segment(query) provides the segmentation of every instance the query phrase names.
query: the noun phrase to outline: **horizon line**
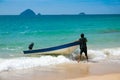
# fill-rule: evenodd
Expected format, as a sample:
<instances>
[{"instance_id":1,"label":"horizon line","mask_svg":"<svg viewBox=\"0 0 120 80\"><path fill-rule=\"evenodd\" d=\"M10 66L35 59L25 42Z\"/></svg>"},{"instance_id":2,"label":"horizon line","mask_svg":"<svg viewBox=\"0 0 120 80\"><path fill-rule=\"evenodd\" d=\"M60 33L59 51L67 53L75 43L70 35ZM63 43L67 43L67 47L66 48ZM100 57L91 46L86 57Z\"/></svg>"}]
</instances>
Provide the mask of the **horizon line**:
<instances>
[{"instance_id":1,"label":"horizon line","mask_svg":"<svg viewBox=\"0 0 120 80\"><path fill-rule=\"evenodd\" d=\"M34 16L40 16L44 15L42 16L47 15L79 15L81 16L84 15L82 16L87 15L120 15L120 13L111 14L113 13L105 14L107 13L103 14L43 14L37 15L37 14ZM16 16L20 16L20 14L9 14L5 15L7 14L3 15L5 14L0 14L0 16L13 16L11 15Z\"/></svg>"}]
</instances>

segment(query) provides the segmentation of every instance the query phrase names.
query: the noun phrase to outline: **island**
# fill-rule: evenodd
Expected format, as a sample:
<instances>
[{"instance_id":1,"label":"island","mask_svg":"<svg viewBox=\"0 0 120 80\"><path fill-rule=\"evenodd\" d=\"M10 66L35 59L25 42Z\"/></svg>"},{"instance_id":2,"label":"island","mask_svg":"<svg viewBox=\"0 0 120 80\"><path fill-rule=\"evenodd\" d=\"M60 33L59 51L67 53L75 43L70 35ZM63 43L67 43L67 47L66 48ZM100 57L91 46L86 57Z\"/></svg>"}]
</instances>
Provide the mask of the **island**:
<instances>
[{"instance_id":1,"label":"island","mask_svg":"<svg viewBox=\"0 0 120 80\"><path fill-rule=\"evenodd\" d=\"M39 14L38 12L37 16L41 16L40 12Z\"/></svg>"},{"instance_id":2,"label":"island","mask_svg":"<svg viewBox=\"0 0 120 80\"><path fill-rule=\"evenodd\" d=\"M83 12L82 12L80 13L78 14L80 15L87 15Z\"/></svg>"},{"instance_id":3,"label":"island","mask_svg":"<svg viewBox=\"0 0 120 80\"><path fill-rule=\"evenodd\" d=\"M30 9L28 9L26 10L21 13L20 12L20 16L36 16L35 12Z\"/></svg>"}]
</instances>

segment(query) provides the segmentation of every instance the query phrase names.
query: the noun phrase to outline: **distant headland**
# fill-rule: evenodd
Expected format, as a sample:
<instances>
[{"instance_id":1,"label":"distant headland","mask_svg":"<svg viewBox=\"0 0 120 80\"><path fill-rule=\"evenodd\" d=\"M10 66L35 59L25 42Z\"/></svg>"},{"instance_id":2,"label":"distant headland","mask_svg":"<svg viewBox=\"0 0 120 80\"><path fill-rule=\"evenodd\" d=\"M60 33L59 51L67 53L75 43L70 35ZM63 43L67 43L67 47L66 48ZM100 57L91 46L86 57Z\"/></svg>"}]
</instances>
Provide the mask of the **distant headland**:
<instances>
[{"instance_id":1,"label":"distant headland","mask_svg":"<svg viewBox=\"0 0 120 80\"><path fill-rule=\"evenodd\" d=\"M82 12L77 15L86 15L86 13L84 12Z\"/></svg>"},{"instance_id":2,"label":"distant headland","mask_svg":"<svg viewBox=\"0 0 120 80\"><path fill-rule=\"evenodd\" d=\"M20 13L20 16L37 16L38 14L38 16L42 15L39 13L36 15L36 14L33 10L29 9L26 9L26 10Z\"/></svg>"}]
</instances>

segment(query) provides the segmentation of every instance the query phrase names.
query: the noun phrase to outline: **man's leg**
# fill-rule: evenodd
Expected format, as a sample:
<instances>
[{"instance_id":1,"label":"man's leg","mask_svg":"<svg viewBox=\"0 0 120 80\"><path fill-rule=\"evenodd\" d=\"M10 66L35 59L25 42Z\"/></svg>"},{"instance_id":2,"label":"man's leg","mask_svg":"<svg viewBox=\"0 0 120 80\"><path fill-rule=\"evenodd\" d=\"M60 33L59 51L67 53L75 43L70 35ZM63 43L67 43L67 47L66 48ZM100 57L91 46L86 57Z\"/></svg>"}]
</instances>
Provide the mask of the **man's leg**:
<instances>
[{"instance_id":1,"label":"man's leg","mask_svg":"<svg viewBox=\"0 0 120 80\"><path fill-rule=\"evenodd\" d=\"M80 59L81 61L82 53L83 51L81 49L80 54Z\"/></svg>"},{"instance_id":2,"label":"man's leg","mask_svg":"<svg viewBox=\"0 0 120 80\"><path fill-rule=\"evenodd\" d=\"M81 48L80 51L80 57L78 58L78 62L80 62L83 50Z\"/></svg>"},{"instance_id":3,"label":"man's leg","mask_svg":"<svg viewBox=\"0 0 120 80\"><path fill-rule=\"evenodd\" d=\"M83 50L84 49L80 49L80 61L82 56Z\"/></svg>"},{"instance_id":4,"label":"man's leg","mask_svg":"<svg viewBox=\"0 0 120 80\"><path fill-rule=\"evenodd\" d=\"M88 61L87 49L87 47L84 51L87 61Z\"/></svg>"}]
</instances>

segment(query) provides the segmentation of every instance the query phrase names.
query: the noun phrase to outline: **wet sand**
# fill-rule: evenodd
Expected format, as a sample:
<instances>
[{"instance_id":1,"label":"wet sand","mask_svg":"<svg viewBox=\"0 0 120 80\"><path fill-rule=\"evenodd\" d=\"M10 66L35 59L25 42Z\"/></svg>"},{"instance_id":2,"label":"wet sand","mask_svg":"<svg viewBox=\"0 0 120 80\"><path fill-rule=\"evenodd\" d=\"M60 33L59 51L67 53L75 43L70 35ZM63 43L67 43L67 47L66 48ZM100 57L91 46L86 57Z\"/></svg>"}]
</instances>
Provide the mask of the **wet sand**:
<instances>
[{"instance_id":1,"label":"wet sand","mask_svg":"<svg viewBox=\"0 0 120 80\"><path fill-rule=\"evenodd\" d=\"M66 63L57 65L53 65L45 67L37 67L28 69L20 70L16 70L0 72L0 80L118 80L118 79L120 80L120 64L116 63L92 63L88 62L82 63L81 62L79 63L75 62L77 63Z\"/></svg>"}]
</instances>

